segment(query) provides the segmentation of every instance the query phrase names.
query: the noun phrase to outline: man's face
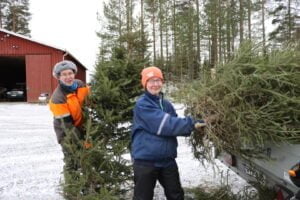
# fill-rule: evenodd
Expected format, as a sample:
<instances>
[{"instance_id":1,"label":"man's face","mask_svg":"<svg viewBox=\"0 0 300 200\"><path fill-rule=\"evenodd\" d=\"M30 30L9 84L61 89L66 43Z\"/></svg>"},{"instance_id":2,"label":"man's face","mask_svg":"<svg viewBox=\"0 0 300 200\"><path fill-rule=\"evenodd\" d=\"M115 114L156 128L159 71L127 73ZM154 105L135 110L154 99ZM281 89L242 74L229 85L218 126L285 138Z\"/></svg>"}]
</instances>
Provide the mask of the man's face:
<instances>
[{"instance_id":1,"label":"man's face","mask_svg":"<svg viewBox=\"0 0 300 200\"><path fill-rule=\"evenodd\" d=\"M66 85L71 86L73 83L75 78L75 74L73 70L69 69L61 71L59 76L59 80L65 84Z\"/></svg>"},{"instance_id":2,"label":"man's face","mask_svg":"<svg viewBox=\"0 0 300 200\"><path fill-rule=\"evenodd\" d=\"M146 88L149 93L153 95L159 95L160 91L161 92L163 84L163 80L161 78L155 77L153 77L149 79L146 84Z\"/></svg>"}]
</instances>

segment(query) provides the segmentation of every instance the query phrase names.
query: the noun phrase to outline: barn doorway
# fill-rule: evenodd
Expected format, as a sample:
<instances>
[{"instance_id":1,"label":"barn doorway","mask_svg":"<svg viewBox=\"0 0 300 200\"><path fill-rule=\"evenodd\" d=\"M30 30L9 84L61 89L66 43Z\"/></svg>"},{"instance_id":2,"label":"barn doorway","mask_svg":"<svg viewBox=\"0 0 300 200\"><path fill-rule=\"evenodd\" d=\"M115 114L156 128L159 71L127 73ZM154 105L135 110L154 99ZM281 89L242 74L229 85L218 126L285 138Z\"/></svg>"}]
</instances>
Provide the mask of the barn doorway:
<instances>
[{"instance_id":1,"label":"barn doorway","mask_svg":"<svg viewBox=\"0 0 300 200\"><path fill-rule=\"evenodd\" d=\"M27 100L26 95L26 70L25 57L23 56L16 57L14 56L0 56L0 101L25 101Z\"/></svg>"}]
</instances>

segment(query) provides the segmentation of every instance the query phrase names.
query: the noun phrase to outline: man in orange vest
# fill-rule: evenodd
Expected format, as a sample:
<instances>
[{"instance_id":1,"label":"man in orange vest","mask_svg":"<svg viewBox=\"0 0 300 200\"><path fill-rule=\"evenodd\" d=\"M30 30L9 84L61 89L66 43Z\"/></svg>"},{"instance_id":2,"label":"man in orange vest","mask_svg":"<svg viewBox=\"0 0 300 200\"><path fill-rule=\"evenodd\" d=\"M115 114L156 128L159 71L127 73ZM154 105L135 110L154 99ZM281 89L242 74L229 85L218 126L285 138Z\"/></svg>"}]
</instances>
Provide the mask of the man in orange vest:
<instances>
[{"instance_id":1,"label":"man in orange vest","mask_svg":"<svg viewBox=\"0 0 300 200\"><path fill-rule=\"evenodd\" d=\"M89 88L80 80L74 78L77 72L77 66L73 62L66 60L56 63L53 69L53 76L57 79L59 83L52 95L49 102L50 109L54 116L54 128L57 138L58 143L62 145L64 153L66 157L66 153L62 144L65 136L66 136L66 129L76 133L80 138L84 135L80 132L83 118L82 108L85 100L89 92Z\"/></svg>"}]
</instances>

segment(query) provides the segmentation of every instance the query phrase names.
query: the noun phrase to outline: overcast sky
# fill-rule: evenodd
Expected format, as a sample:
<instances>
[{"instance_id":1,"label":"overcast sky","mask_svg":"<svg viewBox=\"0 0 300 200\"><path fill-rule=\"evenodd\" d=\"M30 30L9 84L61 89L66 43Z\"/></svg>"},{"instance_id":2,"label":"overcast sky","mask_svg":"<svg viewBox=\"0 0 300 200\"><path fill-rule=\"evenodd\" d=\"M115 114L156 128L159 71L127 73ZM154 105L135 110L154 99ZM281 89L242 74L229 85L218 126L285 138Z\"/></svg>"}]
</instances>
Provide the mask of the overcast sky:
<instances>
[{"instance_id":1,"label":"overcast sky","mask_svg":"<svg viewBox=\"0 0 300 200\"><path fill-rule=\"evenodd\" d=\"M96 31L99 31L100 24L97 20L97 11L101 12L103 1L101 0L30 0L30 11L32 15L32 18L30 22L31 35L32 39L40 42L67 50L89 69L88 75L93 70L96 57L98 50L99 40L96 35Z\"/></svg>"}]
</instances>

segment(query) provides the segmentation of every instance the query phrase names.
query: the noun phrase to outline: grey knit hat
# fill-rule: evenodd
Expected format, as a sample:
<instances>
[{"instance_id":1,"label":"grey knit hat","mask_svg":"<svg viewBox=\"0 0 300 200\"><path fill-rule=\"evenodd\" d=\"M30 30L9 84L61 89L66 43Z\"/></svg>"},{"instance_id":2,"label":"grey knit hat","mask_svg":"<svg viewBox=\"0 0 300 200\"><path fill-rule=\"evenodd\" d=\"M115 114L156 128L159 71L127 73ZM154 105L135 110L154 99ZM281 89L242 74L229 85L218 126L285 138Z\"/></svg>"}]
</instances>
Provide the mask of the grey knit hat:
<instances>
[{"instance_id":1,"label":"grey knit hat","mask_svg":"<svg viewBox=\"0 0 300 200\"><path fill-rule=\"evenodd\" d=\"M68 60L64 60L62 61L61 61L56 64L55 65L53 69L53 76L58 79L61 71L69 69L73 70L76 75L77 71L77 66L72 62Z\"/></svg>"}]
</instances>

